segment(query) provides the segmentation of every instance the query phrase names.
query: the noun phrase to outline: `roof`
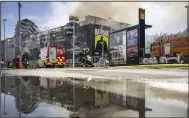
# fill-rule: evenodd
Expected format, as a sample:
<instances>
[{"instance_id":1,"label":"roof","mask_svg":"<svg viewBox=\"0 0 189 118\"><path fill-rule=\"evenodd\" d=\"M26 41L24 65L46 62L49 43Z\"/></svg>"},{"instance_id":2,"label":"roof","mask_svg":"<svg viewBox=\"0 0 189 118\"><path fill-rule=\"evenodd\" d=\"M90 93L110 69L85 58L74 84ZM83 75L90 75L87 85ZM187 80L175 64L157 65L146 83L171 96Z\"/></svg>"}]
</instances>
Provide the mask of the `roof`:
<instances>
[{"instance_id":1,"label":"roof","mask_svg":"<svg viewBox=\"0 0 189 118\"><path fill-rule=\"evenodd\" d=\"M129 27L119 30L112 32L111 33L121 32L122 31L127 30L131 30L136 28L140 26L139 25L136 25ZM151 25L145 25L145 29L151 28L153 26Z\"/></svg>"},{"instance_id":2,"label":"roof","mask_svg":"<svg viewBox=\"0 0 189 118\"><path fill-rule=\"evenodd\" d=\"M182 32L182 34L184 37L188 37L188 28L186 29Z\"/></svg>"}]
</instances>

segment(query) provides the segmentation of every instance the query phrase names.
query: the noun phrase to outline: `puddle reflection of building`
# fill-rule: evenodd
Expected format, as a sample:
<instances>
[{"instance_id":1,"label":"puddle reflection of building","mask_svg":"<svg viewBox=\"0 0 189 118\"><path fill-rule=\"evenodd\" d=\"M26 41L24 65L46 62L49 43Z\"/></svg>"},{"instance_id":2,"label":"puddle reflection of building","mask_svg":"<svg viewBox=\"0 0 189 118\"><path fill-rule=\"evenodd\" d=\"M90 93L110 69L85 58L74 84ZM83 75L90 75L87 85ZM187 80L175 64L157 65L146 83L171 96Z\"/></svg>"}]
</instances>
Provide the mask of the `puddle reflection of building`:
<instances>
[{"instance_id":1,"label":"puddle reflection of building","mask_svg":"<svg viewBox=\"0 0 189 118\"><path fill-rule=\"evenodd\" d=\"M40 96L41 100L46 102L50 104L56 105L57 106L66 108L67 110L74 111L76 106L78 105L74 105L73 95L76 93L73 90L73 84L74 83L61 80L64 78L39 78L40 80Z\"/></svg>"},{"instance_id":2,"label":"puddle reflection of building","mask_svg":"<svg viewBox=\"0 0 189 118\"><path fill-rule=\"evenodd\" d=\"M145 85L127 81L124 84L125 87L122 94L113 93L105 86L105 82L98 82L99 86L95 88L88 87L84 87L83 81L77 81L77 84L75 84L71 81L63 81L62 79L50 78L44 78L51 80L51 85L48 85L47 81L42 80L41 78L33 77L22 77L22 80L20 77L15 79L7 79L7 88L11 88L9 91L11 95L15 96L17 110L23 113L28 114L34 111L37 107L40 102L46 102L50 104L53 104L58 106L63 107L70 111L77 112L76 114L83 114L87 117L95 117L106 116L106 114L111 114L115 112L123 111L128 110L133 110L139 112L139 117L145 117L145 112L152 109L145 108ZM4 81L2 78L2 83ZM101 86L101 88L98 87ZM13 90L14 87L14 92Z\"/></svg>"},{"instance_id":3,"label":"puddle reflection of building","mask_svg":"<svg viewBox=\"0 0 189 118\"><path fill-rule=\"evenodd\" d=\"M92 116L97 115L99 114L94 114L89 112L89 111L106 107L109 103L109 93L105 90L103 91L90 88L86 87L85 89L83 82L82 81L78 81L72 78L69 79L72 81L64 81L60 79L57 80L56 78L44 78L42 79L47 79L41 81L41 99L45 99L53 104L61 107L65 107L66 109L70 111L77 112L75 115L77 115L78 112L82 112L81 109L85 109L83 114L87 114L87 116ZM63 86L58 89L54 89L57 84L55 83L61 83L57 81L63 81ZM50 83L54 85L54 87L49 88L48 82L48 80L55 81ZM74 85L72 80L75 80ZM73 112L72 116L74 114ZM49 95L45 95L46 94L47 94Z\"/></svg>"},{"instance_id":4,"label":"puddle reflection of building","mask_svg":"<svg viewBox=\"0 0 189 118\"><path fill-rule=\"evenodd\" d=\"M36 87L40 87L39 86L38 78L34 77L18 77L8 76L4 76L2 79L1 87L2 91L2 93L4 93L15 97L15 105L19 113L19 117L21 117L21 113L28 114L34 111L37 107L39 102L37 98L39 92L36 90L40 90ZM12 107L13 106L8 106L5 104L4 109L5 109L4 111L6 114L6 110L10 108L8 107ZM5 97L5 102L6 104L8 102ZM8 112L7 114L9 114Z\"/></svg>"},{"instance_id":5,"label":"puddle reflection of building","mask_svg":"<svg viewBox=\"0 0 189 118\"><path fill-rule=\"evenodd\" d=\"M39 85L38 86L39 82L37 77L16 77L15 84L15 93L16 93L15 95L16 107L19 112L19 117L21 117L21 113L28 114L29 114L35 110L38 106L39 102L38 98L39 88L38 89Z\"/></svg>"},{"instance_id":6,"label":"puddle reflection of building","mask_svg":"<svg viewBox=\"0 0 189 118\"><path fill-rule=\"evenodd\" d=\"M126 109L124 110L130 110L138 112L138 115L134 114L138 117L143 118L145 117L145 113L146 111L150 111L153 109L147 108L145 106L145 84L142 83L132 82L129 80L124 80L126 81L121 83L126 87L122 89L123 93L124 94L110 93L110 102L111 104L115 104L120 106L124 108ZM130 117L130 116L126 116L129 117ZM129 111L128 114L129 115Z\"/></svg>"},{"instance_id":7,"label":"puddle reflection of building","mask_svg":"<svg viewBox=\"0 0 189 118\"><path fill-rule=\"evenodd\" d=\"M147 109L145 107L145 84L143 83L132 82L129 80L127 80L126 85L127 88L126 93L127 93L126 98L126 107L135 111L138 111L139 113L139 117L141 118L145 118L145 113ZM133 94L130 94L131 93Z\"/></svg>"}]
</instances>

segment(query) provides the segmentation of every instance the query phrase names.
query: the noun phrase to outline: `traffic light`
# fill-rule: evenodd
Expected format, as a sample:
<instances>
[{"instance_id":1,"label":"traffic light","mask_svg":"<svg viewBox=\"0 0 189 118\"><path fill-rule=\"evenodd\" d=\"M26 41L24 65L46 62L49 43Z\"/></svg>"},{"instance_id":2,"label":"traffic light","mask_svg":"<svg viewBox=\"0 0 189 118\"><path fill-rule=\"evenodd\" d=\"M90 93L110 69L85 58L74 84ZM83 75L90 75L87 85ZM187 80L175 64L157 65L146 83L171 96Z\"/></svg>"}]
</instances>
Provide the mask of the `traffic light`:
<instances>
[{"instance_id":1,"label":"traffic light","mask_svg":"<svg viewBox=\"0 0 189 118\"><path fill-rule=\"evenodd\" d=\"M69 23L67 24L65 30L66 28L66 35L69 37L73 35L73 31L74 27L73 28L73 23Z\"/></svg>"},{"instance_id":2,"label":"traffic light","mask_svg":"<svg viewBox=\"0 0 189 118\"><path fill-rule=\"evenodd\" d=\"M69 24L68 22L66 26L65 30L66 28L66 33L67 37L69 37L73 36L75 32L74 33L74 28L76 28L78 26L79 22L79 17L75 16L69 16Z\"/></svg>"},{"instance_id":3,"label":"traffic light","mask_svg":"<svg viewBox=\"0 0 189 118\"><path fill-rule=\"evenodd\" d=\"M69 16L69 22L72 23L78 23L79 21L79 17L77 16Z\"/></svg>"},{"instance_id":4,"label":"traffic light","mask_svg":"<svg viewBox=\"0 0 189 118\"><path fill-rule=\"evenodd\" d=\"M54 43L56 39L56 32L51 32L50 35L50 44L54 44Z\"/></svg>"},{"instance_id":5,"label":"traffic light","mask_svg":"<svg viewBox=\"0 0 189 118\"><path fill-rule=\"evenodd\" d=\"M50 35L50 39L52 39L56 38L56 33L55 32L51 32Z\"/></svg>"},{"instance_id":6,"label":"traffic light","mask_svg":"<svg viewBox=\"0 0 189 118\"><path fill-rule=\"evenodd\" d=\"M145 10L141 8L140 9L140 19L144 20L145 18Z\"/></svg>"}]
</instances>

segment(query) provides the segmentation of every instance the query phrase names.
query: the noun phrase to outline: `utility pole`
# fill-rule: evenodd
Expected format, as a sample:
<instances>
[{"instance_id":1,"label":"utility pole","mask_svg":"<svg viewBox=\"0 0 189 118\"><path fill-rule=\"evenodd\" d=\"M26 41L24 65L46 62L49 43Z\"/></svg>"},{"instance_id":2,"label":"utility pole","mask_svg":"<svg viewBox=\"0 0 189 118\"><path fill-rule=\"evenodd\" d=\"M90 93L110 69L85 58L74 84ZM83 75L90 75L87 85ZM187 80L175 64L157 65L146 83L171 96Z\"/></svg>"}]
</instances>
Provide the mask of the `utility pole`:
<instances>
[{"instance_id":1,"label":"utility pole","mask_svg":"<svg viewBox=\"0 0 189 118\"><path fill-rule=\"evenodd\" d=\"M102 52L101 56L102 54L102 60L103 58L104 54L103 56L104 50L104 38L102 41ZM103 30L103 27L100 28Z\"/></svg>"},{"instance_id":2,"label":"utility pole","mask_svg":"<svg viewBox=\"0 0 189 118\"><path fill-rule=\"evenodd\" d=\"M4 56L5 56L4 60L5 64L5 69L7 65L7 54L6 47L7 49L6 41L7 43L5 36L5 31L6 33L5 28L6 30L5 26L5 22L8 20L4 19L3 20L4 34L4 54L5 52ZM5 83L4 87L5 85L4 91L5 89L4 94L4 114L6 114L6 109L5 111L6 107L6 76L5 78L5 82L4 85Z\"/></svg>"},{"instance_id":3,"label":"utility pole","mask_svg":"<svg viewBox=\"0 0 189 118\"><path fill-rule=\"evenodd\" d=\"M73 23L73 69L75 66L75 23Z\"/></svg>"},{"instance_id":4,"label":"utility pole","mask_svg":"<svg viewBox=\"0 0 189 118\"><path fill-rule=\"evenodd\" d=\"M19 89L18 87L19 91L19 118L21 118L21 81L22 77L18 78L17 78L19 82Z\"/></svg>"},{"instance_id":5,"label":"utility pole","mask_svg":"<svg viewBox=\"0 0 189 118\"><path fill-rule=\"evenodd\" d=\"M19 23L18 21L19 25L19 29L18 27L19 33L19 38L18 36L19 40L19 47L22 47L21 43L22 45L21 40L21 22L20 18L21 20L20 15L21 4L22 3L18 2L18 11ZM19 48L19 58L20 56L19 61L19 65L21 69L22 67L22 61L21 48Z\"/></svg>"},{"instance_id":6,"label":"utility pole","mask_svg":"<svg viewBox=\"0 0 189 118\"><path fill-rule=\"evenodd\" d=\"M75 83L74 79L76 78L73 78L73 104L74 108L73 106L74 116L76 112L75 109L76 105L75 107L76 103L75 105Z\"/></svg>"},{"instance_id":7,"label":"utility pole","mask_svg":"<svg viewBox=\"0 0 189 118\"><path fill-rule=\"evenodd\" d=\"M73 53L72 58L73 62L72 60L73 64L72 62L73 69L75 66L75 44L76 34L76 30L75 32L76 28L75 30L76 26L76 22L78 25L79 21L79 17L75 16L69 16L69 23L73 23L73 26L71 28L73 31L72 36L73 40L72 44L73 42L72 46L73 44Z\"/></svg>"},{"instance_id":8,"label":"utility pole","mask_svg":"<svg viewBox=\"0 0 189 118\"><path fill-rule=\"evenodd\" d=\"M187 8L187 32L189 38L189 3L188 1L188 5L184 6ZM189 109L188 111L189 107L188 105L187 112L187 117L189 117ZM188 42L188 44L189 44L189 43Z\"/></svg>"},{"instance_id":9,"label":"utility pole","mask_svg":"<svg viewBox=\"0 0 189 118\"><path fill-rule=\"evenodd\" d=\"M7 60L6 55L7 57L6 50L7 46L6 45L5 32L6 32L5 29L5 22L8 20L4 19L3 20L4 33L4 54L5 52L4 56L5 68L7 64L6 62Z\"/></svg>"},{"instance_id":10,"label":"utility pole","mask_svg":"<svg viewBox=\"0 0 189 118\"><path fill-rule=\"evenodd\" d=\"M1 32L0 35L0 62L2 61L1 50L2 46L1 48L2 45L1 44ZM0 92L1 90L1 73L2 75L1 71L1 62L0 64ZM1 94L0 96L0 107L1 105ZM1 118L1 106L0 108L0 118ZM0 10L1 8L1 1L0 3ZM0 14L1 16L1 11ZM0 22L0 24L1 24L1 23Z\"/></svg>"},{"instance_id":11,"label":"utility pole","mask_svg":"<svg viewBox=\"0 0 189 118\"><path fill-rule=\"evenodd\" d=\"M185 6L186 9L187 7L187 24L188 36L189 38L189 3L188 1L188 5Z\"/></svg>"}]
</instances>

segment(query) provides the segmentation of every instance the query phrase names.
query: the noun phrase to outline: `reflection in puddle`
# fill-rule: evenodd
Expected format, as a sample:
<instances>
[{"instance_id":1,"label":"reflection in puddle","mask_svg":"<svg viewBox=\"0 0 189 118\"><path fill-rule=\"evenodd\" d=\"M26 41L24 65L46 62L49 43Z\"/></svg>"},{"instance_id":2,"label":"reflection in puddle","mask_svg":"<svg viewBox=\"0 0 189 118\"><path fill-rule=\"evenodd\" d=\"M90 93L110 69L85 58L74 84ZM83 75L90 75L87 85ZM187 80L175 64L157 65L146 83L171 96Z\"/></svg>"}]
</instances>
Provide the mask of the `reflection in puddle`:
<instances>
[{"instance_id":1,"label":"reflection in puddle","mask_svg":"<svg viewBox=\"0 0 189 118\"><path fill-rule=\"evenodd\" d=\"M157 92L156 90L147 90L146 84L142 83L132 82L128 80L115 80L92 78L81 79L79 78L55 78L33 77L7 77L3 76L1 83L2 90L1 99L1 112L5 111L8 114L1 114L5 117L70 117L74 116L85 117L103 117L101 116L110 117L140 117L165 116L174 116L172 111L178 110L177 116L186 117L187 108L186 103L183 104L175 98L168 98L176 102L171 102L167 99L168 101L162 99L161 96L154 96L152 95L150 99L146 95L150 93ZM169 109L169 112L163 109ZM159 97L159 101L155 98ZM6 98L3 97L6 96Z\"/></svg>"}]
</instances>

